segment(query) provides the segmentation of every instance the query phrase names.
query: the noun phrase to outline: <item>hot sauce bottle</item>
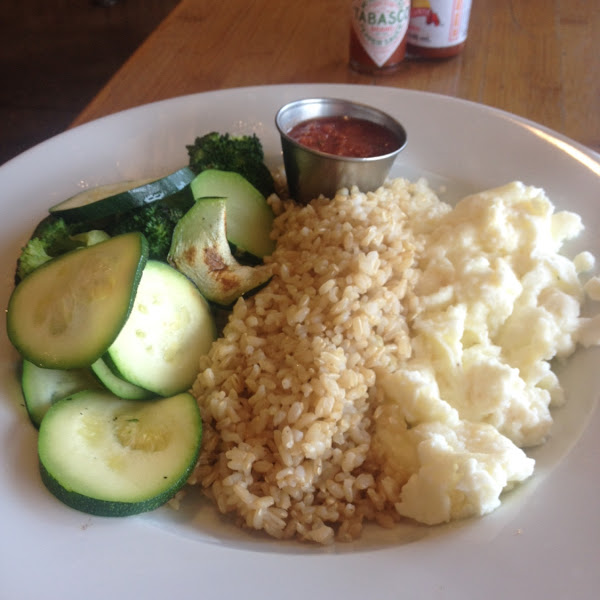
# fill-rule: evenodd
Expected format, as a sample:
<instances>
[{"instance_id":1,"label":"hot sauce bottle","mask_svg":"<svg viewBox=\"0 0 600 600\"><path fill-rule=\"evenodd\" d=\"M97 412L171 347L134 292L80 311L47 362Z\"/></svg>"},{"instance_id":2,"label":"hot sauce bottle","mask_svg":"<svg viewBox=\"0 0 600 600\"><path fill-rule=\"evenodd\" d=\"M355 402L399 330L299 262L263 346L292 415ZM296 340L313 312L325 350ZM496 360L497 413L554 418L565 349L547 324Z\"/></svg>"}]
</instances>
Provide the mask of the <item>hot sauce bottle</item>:
<instances>
[{"instance_id":1,"label":"hot sauce bottle","mask_svg":"<svg viewBox=\"0 0 600 600\"><path fill-rule=\"evenodd\" d=\"M413 0L410 15L410 20L407 38L407 51L411 55L427 58L446 58L454 56L461 52L466 42L471 5L471 0Z\"/></svg>"},{"instance_id":2,"label":"hot sauce bottle","mask_svg":"<svg viewBox=\"0 0 600 600\"><path fill-rule=\"evenodd\" d=\"M350 40L350 66L358 72L373 74L382 74L395 72L403 60L406 52L407 35L410 13L410 0L352 0L352 4Z\"/></svg>"}]
</instances>

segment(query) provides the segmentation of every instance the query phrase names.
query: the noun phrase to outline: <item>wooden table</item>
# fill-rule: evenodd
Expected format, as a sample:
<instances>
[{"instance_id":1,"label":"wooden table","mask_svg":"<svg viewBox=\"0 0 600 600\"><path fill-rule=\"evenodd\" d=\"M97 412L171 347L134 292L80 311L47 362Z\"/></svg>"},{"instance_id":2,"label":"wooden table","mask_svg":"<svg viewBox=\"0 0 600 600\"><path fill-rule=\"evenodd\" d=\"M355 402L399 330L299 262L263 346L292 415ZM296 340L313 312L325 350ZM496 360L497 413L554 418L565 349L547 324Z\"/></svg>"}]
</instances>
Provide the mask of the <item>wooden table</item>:
<instances>
[{"instance_id":1,"label":"wooden table","mask_svg":"<svg viewBox=\"0 0 600 600\"><path fill-rule=\"evenodd\" d=\"M507 2L495 0L473 0L467 46L458 57L439 61L408 60L395 75L373 77L353 72L348 66L349 0L305 0L298 2L275 0L182 0L76 119L74 125L141 104L185 94L249 85L299 83L351 83L425 90L471 100L508 111L537 122L600 152L600 9L598 1L576 0L528 0L524 2Z\"/></svg>"}]
</instances>

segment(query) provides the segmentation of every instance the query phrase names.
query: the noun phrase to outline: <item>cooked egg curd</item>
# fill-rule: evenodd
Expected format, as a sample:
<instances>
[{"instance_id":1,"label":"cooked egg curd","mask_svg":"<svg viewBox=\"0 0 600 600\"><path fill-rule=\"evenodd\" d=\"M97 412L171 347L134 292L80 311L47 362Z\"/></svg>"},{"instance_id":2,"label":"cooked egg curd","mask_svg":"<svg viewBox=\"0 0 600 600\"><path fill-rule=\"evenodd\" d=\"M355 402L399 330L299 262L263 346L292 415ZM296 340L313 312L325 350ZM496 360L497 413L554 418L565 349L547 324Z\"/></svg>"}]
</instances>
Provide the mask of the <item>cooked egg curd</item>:
<instances>
[{"instance_id":1,"label":"cooked egg curd","mask_svg":"<svg viewBox=\"0 0 600 600\"><path fill-rule=\"evenodd\" d=\"M398 371L378 373L377 389L382 401L375 414L374 448L392 477L406 481L396 508L399 514L430 525L491 512L499 505L502 492L533 475L534 461L521 449L541 444L548 438L552 423L551 409L565 402L564 393L549 361L572 354L578 343L587 346L600 344L600 318L582 318L579 310L585 298L600 299L600 280L593 276L584 285L580 274L595 267L594 257L587 251L571 259L559 253L565 242L577 236L584 229L578 214L556 210L543 190L516 182L462 199L454 209L433 199L425 205L408 204L403 207L417 236L417 265L414 295L409 302L412 356Z\"/></svg>"}]
</instances>

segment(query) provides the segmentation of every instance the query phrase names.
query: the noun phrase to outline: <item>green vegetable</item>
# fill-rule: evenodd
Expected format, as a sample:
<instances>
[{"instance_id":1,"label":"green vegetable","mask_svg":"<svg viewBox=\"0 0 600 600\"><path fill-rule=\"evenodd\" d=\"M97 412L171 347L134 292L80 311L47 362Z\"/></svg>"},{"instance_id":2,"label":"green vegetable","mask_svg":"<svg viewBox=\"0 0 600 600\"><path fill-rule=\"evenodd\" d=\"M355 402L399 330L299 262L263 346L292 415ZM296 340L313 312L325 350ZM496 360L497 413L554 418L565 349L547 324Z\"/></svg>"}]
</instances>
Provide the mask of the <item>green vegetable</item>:
<instances>
[{"instance_id":1,"label":"green vegetable","mask_svg":"<svg viewBox=\"0 0 600 600\"><path fill-rule=\"evenodd\" d=\"M119 182L96 187L81 192L50 208L50 213L63 218L67 221L80 223L95 221L111 216L117 213L125 213L132 209L156 202L176 194L191 182L195 173L186 166L164 177L149 179L137 182Z\"/></svg>"},{"instance_id":2,"label":"green vegetable","mask_svg":"<svg viewBox=\"0 0 600 600\"><path fill-rule=\"evenodd\" d=\"M171 242L173 231L177 223L191 205L191 202L175 205L165 202L158 202L132 210L124 214L116 216L113 220L105 225L104 229L110 236L135 231L141 232L145 236L149 246L149 258L166 261Z\"/></svg>"},{"instance_id":3,"label":"green vegetable","mask_svg":"<svg viewBox=\"0 0 600 600\"><path fill-rule=\"evenodd\" d=\"M55 369L72 369L88 366L104 354L117 336L129 316L148 253L147 242L141 233L131 233L116 237L92 246L71 251L40 266L16 286L10 297L6 316L8 337L23 358L41 367Z\"/></svg>"},{"instance_id":4,"label":"green vegetable","mask_svg":"<svg viewBox=\"0 0 600 600\"><path fill-rule=\"evenodd\" d=\"M120 234L137 231L145 235L148 245L148 253L150 258L166 261L173 230L177 222L195 201L188 187L180 192L160 201L142 206L125 213L116 213L104 219L66 222L62 217L51 215L44 218L37 226L18 259L14 283L18 283L34 270L49 260L76 248L86 247Z\"/></svg>"},{"instance_id":5,"label":"green vegetable","mask_svg":"<svg viewBox=\"0 0 600 600\"><path fill-rule=\"evenodd\" d=\"M190 185L193 196L198 201L208 198L222 197L226 199L226 232L227 240L237 248L260 258L271 254L275 247L274 241L270 238L274 217L273 211L262 194L243 177L237 173L211 169L202 172L192 181Z\"/></svg>"},{"instance_id":6,"label":"green vegetable","mask_svg":"<svg viewBox=\"0 0 600 600\"><path fill-rule=\"evenodd\" d=\"M135 400L146 400L156 395L125 380L113 371L107 362L104 358L100 358L91 364L91 369L96 376L108 391L121 398Z\"/></svg>"},{"instance_id":7,"label":"green vegetable","mask_svg":"<svg viewBox=\"0 0 600 600\"><path fill-rule=\"evenodd\" d=\"M173 230L177 222L193 203L188 184L196 174L207 169L215 169L237 172L245 178L266 197L274 191L273 177L265 164L262 144L256 135L233 136L213 132L196 138L194 144L188 145L189 165L163 178L141 184L129 189L133 182L118 183L87 190L51 208L51 214L39 223L18 259L15 281L17 283L42 264L72 249L88 245L98 238L99 232L93 236L81 237L93 230L112 236L137 230L145 235L148 241L150 258L165 261L170 247Z\"/></svg>"},{"instance_id":8,"label":"green vegetable","mask_svg":"<svg viewBox=\"0 0 600 600\"><path fill-rule=\"evenodd\" d=\"M169 254L169 262L194 282L204 297L211 301L224 306L230 305L239 297L265 283L270 277L270 270L263 265L253 267L239 264L232 255L226 236L226 199L207 198L198 201L179 222L174 231L172 244Z\"/></svg>"},{"instance_id":9,"label":"green vegetable","mask_svg":"<svg viewBox=\"0 0 600 600\"><path fill-rule=\"evenodd\" d=\"M101 389L100 385L89 368L69 370L43 369L24 359L21 380L26 409L31 420L35 427L39 426L45 414L54 403L63 398L83 390Z\"/></svg>"},{"instance_id":10,"label":"green vegetable","mask_svg":"<svg viewBox=\"0 0 600 600\"><path fill-rule=\"evenodd\" d=\"M27 244L23 247L17 262L17 268L15 276L15 283L19 282L37 268L46 262L71 250L93 245L109 238L108 233L98 230L93 230L77 233L80 228L77 224L66 223L63 218L53 215L49 215L38 224Z\"/></svg>"},{"instance_id":11,"label":"green vegetable","mask_svg":"<svg viewBox=\"0 0 600 600\"><path fill-rule=\"evenodd\" d=\"M16 283L24 278L30 273L46 262L52 259L47 250L47 246L43 239L37 238L32 238L27 243L25 247L23 248L17 264Z\"/></svg>"},{"instance_id":12,"label":"green vegetable","mask_svg":"<svg viewBox=\"0 0 600 600\"><path fill-rule=\"evenodd\" d=\"M195 139L193 144L187 146L189 158L189 167L196 173L209 169L213 169L237 172L245 178L266 197L275 192L273 177L264 162L264 153L262 145L256 134L250 135L232 136L228 134L220 134L216 132L211 132Z\"/></svg>"},{"instance_id":13,"label":"green vegetable","mask_svg":"<svg viewBox=\"0 0 600 600\"><path fill-rule=\"evenodd\" d=\"M144 401L124 400L104 391L84 391L59 401L52 406L41 423L38 440L38 456L42 480L50 492L70 507L88 513L101 516L126 516L152 510L168 501L185 483L195 465L200 449L202 434L202 424L197 403L188 392L171 397Z\"/></svg>"},{"instance_id":14,"label":"green vegetable","mask_svg":"<svg viewBox=\"0 0 600 600\"><path fill-rule=\"evenodd\" d=\"M90 246L107 240L111 237L105 232L100 230L92 230L81 233L72 235L71 239L76 242L81 242L85 246Z\"/></svg>"},{"instance_id":15,"label":"green vegetable","mask_svg":"<svg viewBox=\"0 0 600 600\"><path fill-rule=\"evenodd\" d=\"M84 244L70 239L74 229L68 225L61 219L49 215L37 225L30 239L23 248L17 263L16 281L23 279L33 271L52 258Z\"/></svg>"},{"instance_id":16,"label":"green vegetable","mask_svg":"<svg viewBox=\"0 0 600 600\"><path fill-rule=\"evenodd\" d=\"M162 396L168 396L190 389L197 375L200 356L207 353L216 335L215 324L207 302L189 279L166 263L148 260L138 287L134 305L127 321L108 350L108 354L120 377L133 384Z\"/></svg>"}]
</instances>

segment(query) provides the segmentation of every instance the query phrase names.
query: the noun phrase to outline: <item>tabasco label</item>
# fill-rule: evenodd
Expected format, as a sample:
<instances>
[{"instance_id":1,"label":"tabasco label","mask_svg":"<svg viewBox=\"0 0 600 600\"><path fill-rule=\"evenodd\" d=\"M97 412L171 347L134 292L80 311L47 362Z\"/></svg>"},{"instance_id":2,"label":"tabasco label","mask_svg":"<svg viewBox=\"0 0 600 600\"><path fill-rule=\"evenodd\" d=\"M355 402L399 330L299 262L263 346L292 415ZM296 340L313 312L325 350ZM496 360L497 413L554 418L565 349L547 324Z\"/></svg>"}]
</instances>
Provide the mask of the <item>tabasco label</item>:
<instances>
[{"instance_id":1,"label":"tabasco label","mask_svg":"<svg viewBox=\"0 0 600 600\"><path fill-rule=\"evenodd\" d=\"M379 67L383 67L404 40L408 28L410 12L410 0L352 0L352 28L362 47L371 60Z\"/></svg>"}]
</instances>

